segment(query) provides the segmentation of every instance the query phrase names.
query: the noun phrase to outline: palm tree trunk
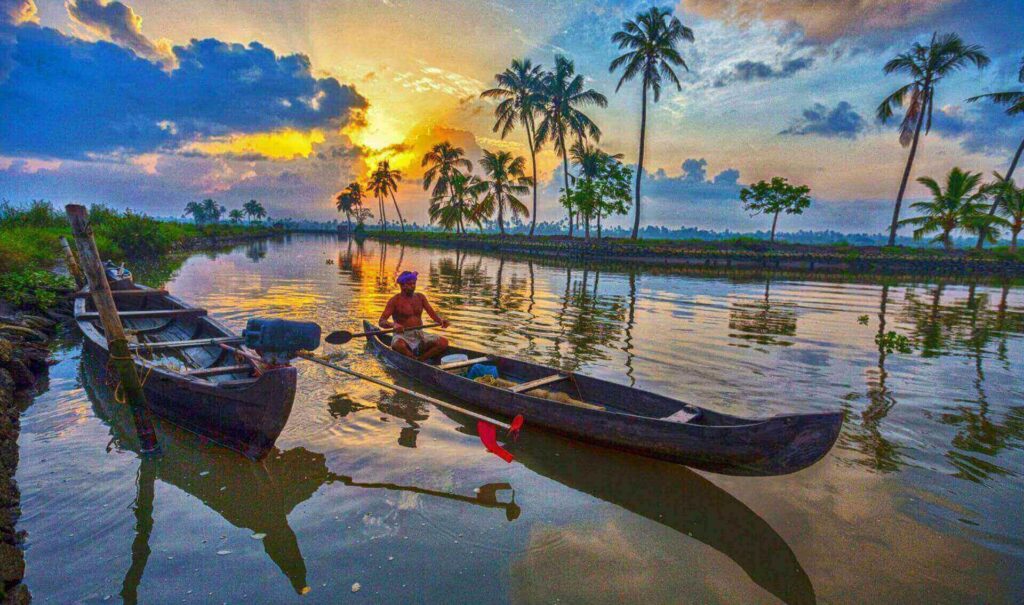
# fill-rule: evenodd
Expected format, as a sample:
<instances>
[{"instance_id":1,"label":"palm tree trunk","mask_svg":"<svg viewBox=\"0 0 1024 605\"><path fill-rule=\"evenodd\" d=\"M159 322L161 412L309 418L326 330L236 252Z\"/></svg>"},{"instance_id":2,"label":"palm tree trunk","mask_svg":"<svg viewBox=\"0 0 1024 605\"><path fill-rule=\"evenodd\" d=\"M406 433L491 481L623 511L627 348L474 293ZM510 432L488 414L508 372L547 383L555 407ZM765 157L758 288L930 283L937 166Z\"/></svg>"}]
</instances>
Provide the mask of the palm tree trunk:
<instances>
[{"instance_id":1,"label":"palm tree trunk","mask_svg":"<svg viewBox=\"0 0 1024 605\"><path fill-rule=\"evenodd\" d=\"M774 216L771 230L770 243L774 243L776 230L777 222L779 215L779 211L776 211Z\"/></svg>"},{"instance_id":2,"label":"palm tree trunk","mask_svg":"<svg viewBox=\"0 0 1024 605\"><path fill-rule=\"evenodd\" d=\"M643 169L647 107L647 82L645 77L642 87L642 110L638 159L637 171L635 189L635 216L631 239L635 241L638 237L638 233L640 222L640 206L641 184Z\"/></svg>"},{"instance_id":3,"label":"palm tree trunk","mask_svg":"<svg viewBox=\"0 0 1024 605\"><path fill-rule=\"evenodd\" d=\"M497 195L498 209L498 221L500 233L503 237L505 234L503 223L503 207L504 205L503 200L500 194Z\"/></svg>"},{"instance_id":4,"label":"palm tree trunk","mask_svg":"<svg viewBox=\"0 0 1024 605\"><path fill-rule=\"evenodd\" d=\"M1013 174L1021 156L1024 151L1024 138L1021 142L1013 158L1010 166L1005 177L1007 181L1011 180ZM976 249L981 250L983 247L985 231L981 230L976 246ZM998 199L994 199L988 215L990 217L994 216L998 207Z\"/></svg>"},{"instance_id":5,"label":"palm tree trunk","mask_svg":"<svg viewBox=\"0 0 1024 605\"><path fill-rule=\"evenodd\" d=\"M599 211L597 215L597 239L600 240L601 238L601 212Z\"/></svg>"},{"instance_id":6,"label":"palm tree trunk","mask_svg":"<svg viewBox=\"0 0 1024 605\"><path fill-rule=\"evenodd\" d=\"M895 204L888 243L888 246L894 246L895 243L900 211L904 195L918 146L920 133L926 112L923 106L918 118L911 147L900 186Z\"/></svg>"},{"instance_id":7,"label":"palm tree trunk","mask_svg":"<svg viewBox=\"0 0 1024 605\"><path fill-rule=\"evenodd\" d=\"M401 230L404 234L404 220L402 216L399 208L393 190L391 196L399 218L401 227Z\"/></svg>"},{"instance_id":8,"label":"palm tree trunk","mask_svg":"<svg viewBox=\"0 0 1024 605\"><path fill-rule=\"evenodd\" d=\"M1018 236L1021 230L1016 230L1012 232L1012 236L1010 248L1010 252L1012 253L1016 252L1018 244Z\"/></svg>"},{"instance_id":9,"label":"palm tree trunk","mask_svg":"<svg viewBox=\"0 0 1024 605\"><path fill-rule=\"evenodd\" d=\"M951 231L947 230L943 232L943 243L945 251L948 253L953 251L953 243L951 237Z\"/></svg>"},{"instance_id":10,"label":"palm tree trunk","mask_svg":"<svg viewBox=\"0 0 1024 605\"><path fill-rule=\"evenodd\" d=\"M537 216L537 173L535 151L534 146L533 123L532 118L527 122L526 127L528 138L528 143L531 153L532 174L533 182L532 187L533 199L532 218L529 236L533 237L536 226Z\"/></svg>"},{"instance_id":11,"label":"palm tree trunk","mask_svg":"<svg viewBox=\"0 0 1024 605\"><path fill-rule=\"evenodd\" d=\"M588 240L590 239L590 216L586 215L584 219L585 231L585 239Z\"/></svg>"},{"instance_id":12,"label":"palm tree trunk","mask_svg":"<svg viewBox=\"0 0 1024 605\"><path fill-rule=\"evenodd\" d=\"M378 198L381 215L383 232L386 234L387 226L386 214L385 209L384 198L382 194Z\"/></svg>"},{"instance_id":13,"label":"palm tree trunk","mask_svg":"<svg viewBox=\"0 0 1024 605\"><path fill-rule=\"evenodd\" d=\"M564 139L562 143L563 151L563 161L564 183L565 187L564 191L566 196L569 196L570 191L569 188L569 178L567 154L567 150L565 146ZM568 208L569 228L569 237L573 238L574 214L570 205Z\"/></svg>"}]
</instances>

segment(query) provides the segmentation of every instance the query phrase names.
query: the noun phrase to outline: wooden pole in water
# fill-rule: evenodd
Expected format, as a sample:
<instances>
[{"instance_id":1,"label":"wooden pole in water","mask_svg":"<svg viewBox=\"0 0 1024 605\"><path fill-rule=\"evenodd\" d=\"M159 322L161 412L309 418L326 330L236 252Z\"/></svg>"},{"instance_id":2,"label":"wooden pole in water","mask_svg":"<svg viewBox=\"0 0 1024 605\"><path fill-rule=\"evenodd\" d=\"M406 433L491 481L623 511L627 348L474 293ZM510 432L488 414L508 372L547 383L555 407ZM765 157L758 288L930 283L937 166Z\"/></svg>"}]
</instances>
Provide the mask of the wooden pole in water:
<instances>
[{"instance_id":1,"label":"wooden pole in water","mask_svg":"<svg viewBox=\"0 0 1024 605\"><path fill-rule=\"evenodd\" d=\"M61 235L60 242L64 252L68 269L74 280L79 291L86 285L86 280L83 274L75 256L66 238Z\"/></svg>"},{"instance_id":2,"label":"wooden pole in water","mask_svg":"<svg viewBox=\"0 0 1024 605\"><path fill-rule=\"evenodd\" d=\"M109 356L108 371L112 368L120 378L120 386L131 409L142 454L156 454L161 451L148 412L144 391L136 370L134 362L100 258L89 222L86 207L69 203L66 208L78 249L93 301L103 325Z\"/></svg>"}]
</instances>

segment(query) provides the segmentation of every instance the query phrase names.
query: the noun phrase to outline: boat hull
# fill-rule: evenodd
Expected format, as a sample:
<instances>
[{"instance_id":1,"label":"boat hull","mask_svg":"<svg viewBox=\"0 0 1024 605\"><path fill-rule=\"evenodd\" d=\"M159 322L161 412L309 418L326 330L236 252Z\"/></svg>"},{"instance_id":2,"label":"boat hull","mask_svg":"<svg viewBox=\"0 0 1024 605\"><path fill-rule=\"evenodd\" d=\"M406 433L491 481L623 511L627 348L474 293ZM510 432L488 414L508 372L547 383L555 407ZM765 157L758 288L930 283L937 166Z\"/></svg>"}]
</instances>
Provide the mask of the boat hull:
<instances>
[{"instance_id":1,"label":"boat hull","mask_svg":"<svg viewBox=\"0 0 1024 605\"><path fill-rule=\"evenodd\" d=\"M261 459L272 449L290 414L296 390L297 370L290 366L268 369L257 377L238 381L230 387L219 381L192 377L137 356L134 365L142 381L148 408L151 412L179 426L252 459ZM98 362L96 366L104 381L116 382L116 377L107 377L109 354L105 337L91 319L82 318L87 309L85 298L76 302L75 314L85 338L85 345ZM188 329L203 330L203 334L218 338L235 336L225 327L212 319L204 317ZM237 363L227 353L214 345L215 354L205 350L211 368ZM193 308L168 295L161 303L176 308Z\"/></svg>"},{"instance_id":2,"label":"boat hull","mask_svg":"<svg viewBox=\"0 0 1024 605\"><path fill-rule=\"evenodd\" d=\"M747 419L710 411L657 395L589 377L574 375L574 382L584 401L613 405L620 410L632 410L637 413L623 413L589 409L555 403L547 399L522 394L480 383L404 356L394 351L379 337L370 337L371 346L393 366L416 380L484 410L507 417L523 414L529 427L540 427L583 441L724 474L758 476L781 475L801 470L820 460L831 448L839 434L843 419L842 413L792 414L760 419ZM490 356L500 374L537 375L556 371L537 364ZM654 409L667 412L684 408L700 410L704 423L678 423L647 415ZM471 356L482 356L480 352L457 349Z\"/></svg>"}]
</instances>

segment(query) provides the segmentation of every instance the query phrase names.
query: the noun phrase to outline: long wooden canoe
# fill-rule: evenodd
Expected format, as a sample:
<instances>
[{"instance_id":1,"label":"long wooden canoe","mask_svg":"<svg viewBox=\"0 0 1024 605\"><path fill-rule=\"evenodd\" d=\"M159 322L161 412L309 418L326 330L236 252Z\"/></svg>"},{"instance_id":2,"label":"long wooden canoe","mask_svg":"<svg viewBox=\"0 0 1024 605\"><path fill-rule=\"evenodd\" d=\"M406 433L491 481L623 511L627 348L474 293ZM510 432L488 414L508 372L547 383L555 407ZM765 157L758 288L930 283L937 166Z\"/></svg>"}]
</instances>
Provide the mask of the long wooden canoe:
<instances>
[{"instance_id":1,"label":"long wooden canoe","mask_svg":"<svg viewBox=\"0 0 1024 605\"><path fill-rule=\"evenodd\" d=\"M789 474L812 465L829 451L839 435L843 420L842 413L785 414L764 418L744 418L690 405L675 399L580 374L559 371L546 366L453 346L448 353L463 353L476 362L496 367L501 378L517 384L508 388L477 382L464 376L467 365L427 363L403 356L390 348L390 335L369 336L370 345L390 364L416 380L490 412L507 417L524 414L528 427L541 427L583 441L724 474L758 476ZM587 405L561 403L538 395L542 388L546 393L563 393ZM365 330L374 331L374 326L364 320Z\"/></svg>"},{"instance_id":2,"label":"long wooden canoe","mask_svg":"<svg viewBox=\"0 0 1024 605\"><path fill-rule=\"evenodd\" d=\"M271 449L289 417L295 394L297 373L294 367L260 368L250 359L240 359L220 345L241 343L241 338L221 323L208 316L205 309L196 308L169 294L124 280L111 287L126 332L137 342L131 344L150 410L171 422L254 459L262 458ZM101 357L104 369L109 355L105 337L90 297L76 299L74 314L88 347Z\"/></svg>"}]
</instances>

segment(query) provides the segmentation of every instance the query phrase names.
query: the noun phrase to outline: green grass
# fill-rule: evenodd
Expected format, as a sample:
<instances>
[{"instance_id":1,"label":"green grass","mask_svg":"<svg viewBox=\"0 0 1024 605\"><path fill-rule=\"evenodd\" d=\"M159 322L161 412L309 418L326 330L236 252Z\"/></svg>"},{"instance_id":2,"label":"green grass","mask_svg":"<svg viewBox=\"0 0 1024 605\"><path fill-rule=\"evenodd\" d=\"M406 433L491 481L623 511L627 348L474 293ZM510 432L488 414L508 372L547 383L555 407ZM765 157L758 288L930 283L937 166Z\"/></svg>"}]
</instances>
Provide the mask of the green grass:
<instances>
[{"instance_id":1,"label":"green grass","mask_svg":"<svg viewBox=\"0 0 1024 605\"><path fill-rule=\"evenodd\" d=\"M48 286L35 272L50 270L63 255L59 241L60 236L71 238L71 231L65 215L46 202L37 201L27 208L18 208L6 203L0 204L0 277L8 277L8 286L0 295L7 299L27 300L36 296L27 292L36 288L35 284L44 289ZM94 205L90 208L89 215L97 247L103 258L117 261L159 257L173 250L176 246L200 239L238 237L273 232L273 228L223 224L199 226L192 224L163 221L129 211L119 212L103 206Z\"/></svg>"}]
</instances>

